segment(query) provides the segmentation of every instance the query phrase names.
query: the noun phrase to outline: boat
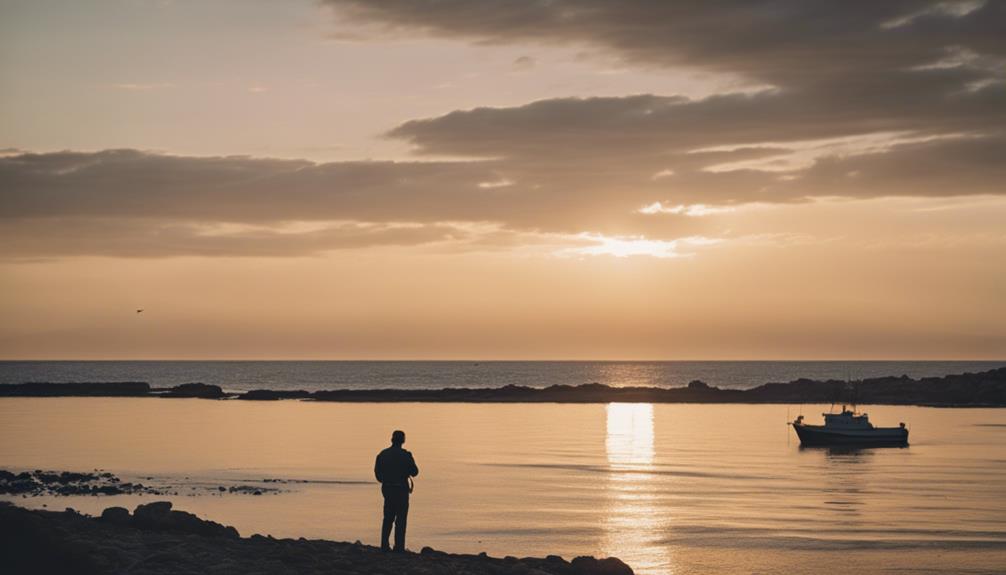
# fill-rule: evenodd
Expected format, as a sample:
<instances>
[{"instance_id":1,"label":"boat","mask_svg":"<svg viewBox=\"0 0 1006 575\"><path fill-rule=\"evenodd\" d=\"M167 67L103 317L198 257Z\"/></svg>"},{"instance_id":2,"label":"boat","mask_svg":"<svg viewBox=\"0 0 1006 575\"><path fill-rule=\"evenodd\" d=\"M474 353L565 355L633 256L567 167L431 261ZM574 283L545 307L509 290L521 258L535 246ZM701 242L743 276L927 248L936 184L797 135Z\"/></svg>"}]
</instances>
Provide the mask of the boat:
<instances>
[{"instance_id":1,"label":"boat","mask_svg":"<svg viewBox=\"0 0 1006 575\"><path fill-rule=\"evenodd\" d=\"M840 413L823 413L825 425L811 425L804 422L804 416L800 415L791 424L799 437L802 446L831 446L836 445L859 446L907 446L909 431L903 422L897 427L876 427L870 423L868 414L856 412L854 407L850 410L844 404Z\"/></svg>"}]
</instances>

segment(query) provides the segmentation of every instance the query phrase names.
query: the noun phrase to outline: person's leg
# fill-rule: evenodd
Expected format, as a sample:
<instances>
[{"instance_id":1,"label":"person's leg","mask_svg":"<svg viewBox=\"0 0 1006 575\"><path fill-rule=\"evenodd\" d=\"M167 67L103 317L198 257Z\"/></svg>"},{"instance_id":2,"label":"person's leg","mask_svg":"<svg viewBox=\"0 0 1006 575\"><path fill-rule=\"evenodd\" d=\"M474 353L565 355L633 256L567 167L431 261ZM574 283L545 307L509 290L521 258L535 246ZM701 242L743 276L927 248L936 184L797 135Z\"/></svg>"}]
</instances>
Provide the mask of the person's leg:
<instances>
[{"instance_id":1,"label":"person's leg","mask_svg":"<svg viewBox=\"0 0 1006 575\"><path fill-rule=\"evenodd\" d=\"M405 543L407 523L407 519L409 508L409 494L407 490L403 490L398 503L395 521L395 551L406 551Z\"/></svg>"},{"instance_id":2,"label":"person's leg","mask_svg":"<svg viewBox=\"0 0 1006 575\"><path fill-rule=\"evenodd\" d=\"M384 497L383 518L381 533L381 546L382 550L390 550L390 543L389 541L392 528L392 524L395 520L396 512L395 498L393 493L382 487L382 493Z\"/></svg>"}]
</instances>

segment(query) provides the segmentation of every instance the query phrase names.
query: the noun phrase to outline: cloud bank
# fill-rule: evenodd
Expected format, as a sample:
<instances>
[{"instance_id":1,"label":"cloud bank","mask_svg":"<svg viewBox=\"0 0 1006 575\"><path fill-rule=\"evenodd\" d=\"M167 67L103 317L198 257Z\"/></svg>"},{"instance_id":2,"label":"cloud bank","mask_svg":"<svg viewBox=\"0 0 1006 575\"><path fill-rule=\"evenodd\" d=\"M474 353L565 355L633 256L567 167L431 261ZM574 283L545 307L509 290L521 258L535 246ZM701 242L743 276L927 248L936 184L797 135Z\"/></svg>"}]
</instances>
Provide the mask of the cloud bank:
<instances>
[{"instance_id":1,"label":"cloud bank","mask_svg":"<svg viewBox=\"0 0 1006 575\"><path fill-rule=\"evenodd\" d=\"M564 235L571 237L636 237L663 243L715 233L715 219L730 206L801 202L816 198L940 197L1006 194L1006 33L1006 2L849 2L783 0L761 3L733 0L693 2L513 1L438 0L373 2L326 0L340 18L369 28L370 34L418 34L482 43L582 45L660 74L685 69L734 74L748 82L743 91L693 99L672 95L555 98L507 108L475 108L402 123L386 135L411 144L420 161L313 162L243 157L184 157L133 150L8 154L0 157L0 229L6 257L81 255L156 256L193 255L305 255L352 247L462 242L480 246L501 234ZM487 224L483 238L473 224Z\"/></svg>"}]
</instances>

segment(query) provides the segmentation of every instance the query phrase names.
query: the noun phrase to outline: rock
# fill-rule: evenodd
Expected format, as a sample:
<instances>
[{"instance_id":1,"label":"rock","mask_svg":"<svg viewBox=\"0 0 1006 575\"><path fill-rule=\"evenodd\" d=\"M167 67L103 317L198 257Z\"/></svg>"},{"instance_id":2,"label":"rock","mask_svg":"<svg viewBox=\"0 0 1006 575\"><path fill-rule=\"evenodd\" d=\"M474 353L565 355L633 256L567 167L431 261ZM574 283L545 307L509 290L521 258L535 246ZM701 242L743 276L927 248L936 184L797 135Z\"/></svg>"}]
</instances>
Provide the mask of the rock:
<instances>
[{"instance_id":1,"label":"rock","mask_svg":"<svg viewBox=\"0 0 1006 575\"><path fill-rule=\"evenodd\" d=\"M165 522L161 525L167 530L178 531L202 536L211 537L239 538L239 533L233 526L226 526L215 522L201 519L193 514L187 512L172 510L168 515Z\"/></svg>"},{"instance_id":2,"label":"rock","mask_svg":"<svg viewBox=\"0 0 1006 575\"><path fill-rule=\"evenodd\" d=\"M160 397L177 398L193 398L220 399L226 397L226 395L219 386L200 383L186 383L170 388L161 394Z\"/></svg>"},{"instance_id":3,"label":"rock","mask_svg":"<svg viewBox=\"0 0 1006 575\"><path fill-rule=\"evenodd\" d=\"M100 516L100 520L118 526L125 526L129 525L132 519L128 510L122 507L109 507L104 510Z\"/></svg>"},{"instance_id":4,"label":"rock","mask_svg":"<svg viewBox=\"0 0 1006 575\"><path fill-rule=\"evenodd\" d=\"M695 390L705 390L710 389L710 386L704 382L700 380L693 380L687 385L688 389Z\"/></svg>"},{"instance_id":5,"label":"rock","mask_svg":"<svg viewBox=\"0 0 1006 575\"><path fill-rule=\"evenodd\" d=\"M268 401L284 399L306 399L312 396L311 392L303 390L273 390L260 389L249 391L239 396L238 399L245 400L249 400Z\"/></svg>"},{"instance_id":6,"label":"rock","mask_svg":"<svg viewBox=\"0 0 1006 575\"><path fill-rule=\"evenodd\" d=\"M131 525L137 528L158 531L172 531L210 537L238 538L240 533L233 527L202 519L188 512L172 510L172 503L167 501L160 501L138 506L133 515Z\"/></svg>"},{"instance_id":7,"label":"rock","mask_svg":"<svg viewBox=\"0 0 1006 575\"><path fill-rule=\"evenodd\" d=\"M141 504L135 510L133 516L133 525L140 528L155 528L161 526L166 522L171 511L172 505L171 501L160 501L147 504Z\"/></svg>"},{"instance_id":8,"label":"rock","mask_svg":"<svg viewBox=\"0 0 1006 575\"><path fill-rule=\"evenodd\" d=\"M572 572L578 575L634 575L633 570L627 565L619 559L612 557L600 559L587 556L576 557L571 563Z\"/></svg>"},{"instance_id":9,"label":"rock","mask_svg":"<svg viewBox=\"0 0 1006 575\"><path fill-rule=\"evenodd\" d=\"M107 397L122 396L144 396L150 393L150 385L144 382L77 382L61 383L39 382L27 382L29 383L0 385L0 396L40 397L77 396L103 396Z\"/></svg>"}]
</instances>

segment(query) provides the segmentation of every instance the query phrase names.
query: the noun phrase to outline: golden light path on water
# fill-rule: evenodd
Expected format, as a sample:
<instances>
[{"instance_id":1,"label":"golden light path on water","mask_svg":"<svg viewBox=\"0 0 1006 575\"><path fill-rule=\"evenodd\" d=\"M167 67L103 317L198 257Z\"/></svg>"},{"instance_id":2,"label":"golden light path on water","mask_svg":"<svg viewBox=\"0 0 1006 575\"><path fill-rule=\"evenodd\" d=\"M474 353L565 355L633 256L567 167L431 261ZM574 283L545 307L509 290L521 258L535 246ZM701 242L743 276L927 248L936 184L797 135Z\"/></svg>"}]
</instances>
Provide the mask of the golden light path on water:
<instances>
[{"instance_id":1,"label":"golden light path on water","mask_svg":"<svg viewBox=\"0 0 1006 575\"><path fill-rule=\"evenodd\" d=\"M672 573L670 550L656 541L661 532L661 516L655 491L657 477L654 473L654 406L646 403L611 403L606 406L606 452L609 470L607 482L608 506L604 519L604 536L601 544L605 555L618 557L628 562L638 570Z\"/></svg>"}]
</instances>

